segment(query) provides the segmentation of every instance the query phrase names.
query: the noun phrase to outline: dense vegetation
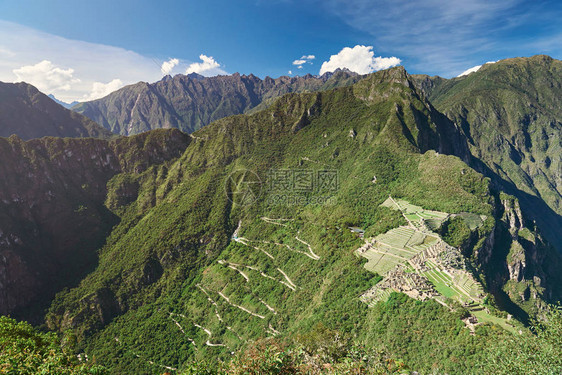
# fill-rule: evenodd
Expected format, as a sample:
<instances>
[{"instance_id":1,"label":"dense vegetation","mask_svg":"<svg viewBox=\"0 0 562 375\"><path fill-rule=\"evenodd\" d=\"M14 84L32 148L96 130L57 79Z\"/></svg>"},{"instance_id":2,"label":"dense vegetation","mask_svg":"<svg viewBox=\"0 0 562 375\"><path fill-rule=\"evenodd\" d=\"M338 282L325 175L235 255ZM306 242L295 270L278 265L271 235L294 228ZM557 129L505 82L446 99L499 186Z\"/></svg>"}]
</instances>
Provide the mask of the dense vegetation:
<instances>
[{"instance_id":1,"label":"dense vegetation","mask_svg":"<svg viewBox=\"0 0 562 375\"><path fill-rule=\"evenodd\" d=\"M13 375L42 374L73 375L104 375L110 373L103 367L80 362L73 351L73 340L72 335L67 336L61 342L54 333L41 333L25 322L19 322L6 317L0 317L0 373Z\"/></svg>"}]
</instances>

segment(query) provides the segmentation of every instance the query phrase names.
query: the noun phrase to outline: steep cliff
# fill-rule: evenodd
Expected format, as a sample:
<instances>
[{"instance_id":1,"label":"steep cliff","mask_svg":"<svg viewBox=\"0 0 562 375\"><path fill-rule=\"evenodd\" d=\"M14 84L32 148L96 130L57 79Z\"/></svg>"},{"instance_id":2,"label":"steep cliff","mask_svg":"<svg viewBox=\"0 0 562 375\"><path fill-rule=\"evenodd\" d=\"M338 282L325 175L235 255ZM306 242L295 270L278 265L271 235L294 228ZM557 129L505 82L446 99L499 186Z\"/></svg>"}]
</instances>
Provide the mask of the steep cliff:
<instances>
[{"instance_id":1,"label":"steep cliff","mask_svg":"<svg viewBox=\"0 0 562 375\"><path fill-rule=\"evenodd\" d=\"M468 142L473 159L470 165L491 178L498 187L517 197L527 214L539 223L544 235L562 252L562 235L562 124L562 62L543 55L527 58L513 58L482 66L478 71L465 76L448 80L440 77L414 76L416 83L438 110L446 115L461 128Z\"/></svg>"},{"instance_id":2,"label":"steep cliff","mask_svg":"<svg viewBox=\"0 0 562 375\"><path fill-rule=\"evenodd\" d=\"M498 303L504 308L510 309L524 318L528 315L533 316L545 307L545 301L553 303L562 297L562 277L559 270L562 265L561 259L557 252L543 237L535 222L526 218L522 212L519 202L515 197L502 193L498 197L496 208L497 221L484 246L474 255L483 269L487 270L488 282L498 299Z\"/></svg>"},{"instance_id":3,"label":"steep cliff","mask_svg":"<svg viewBox=\"0 0 562 375\"><path fill-rule=\"evenodd\" d=\"M55 292L66 286L72 286L87 272L95 268L97 256L96 250L103 244L113 225L118 222L118 218L103 205L107 194L107 182L115 175L122 172L137 174L179 156L188 145L190 138L177 130L161 130L129 138L118 138L113 140L44 138L25 142L16 136L0 139L0 152L3 162L0 166L0 173L3 177L0 181L0 313L32 317L33 310L50 300Z\"/></svg>"}]
</instances>

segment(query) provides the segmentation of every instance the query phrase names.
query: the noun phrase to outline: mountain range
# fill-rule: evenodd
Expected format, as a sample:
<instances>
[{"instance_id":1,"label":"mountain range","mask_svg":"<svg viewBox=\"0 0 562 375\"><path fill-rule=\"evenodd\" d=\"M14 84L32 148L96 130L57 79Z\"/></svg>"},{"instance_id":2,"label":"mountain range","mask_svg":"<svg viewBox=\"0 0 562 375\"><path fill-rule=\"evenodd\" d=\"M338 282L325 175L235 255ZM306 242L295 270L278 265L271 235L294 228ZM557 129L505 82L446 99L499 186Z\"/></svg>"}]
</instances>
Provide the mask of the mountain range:
<instances>
[{"instance_id":1,"label":"mountain range","mask_svg":"<svg viewBox=\"0 0 562 375\"><path fill-rule=\"evenodd\" d=\"M189 133L197 130L213 121L227 116L245 113L259 106L262 108L274 99L286 93L316 91L351 84L361 77L347 70L339 70L333 73L327 73L319 77L310 75L293 77L286 76L275 79L267 77L263 80L253 75L241 75L237 73L229 76L204 77L195 73L184 75L167 76L155 83L140 82L120 89L101 99L77 104L71 109L86 116L116 134L131 135L158 128L176 128Z\"/></svg>"},{"instance_id":2,"label":"mountain range","mask_svg":"<svg viewBox=\"0 0 562 375\"><path fill-rule=\"evenodd\" d=\"M562 297L560 234L562 230L560 199L561 62L545 56L502 60L463 77L450 79L408 74L402 66L360 77L345 71L320 77L266 79L237 75L207 78L196 75L168 77L156 83L131 85L96 101L78 104L74 109L121 135L144 132L138 135L89 138L43 138L24 141L25 133L0 140L0 154L3 159L0 195L0 309L7 314L73 337L73 353L84 353L117 374L189 373L205 362L215 369L246 350L253 361L286 342L298 349L285 351L319 373L370 360L389 366L401 359L411 371L422 373L516 373L527 361L496 367L514 357L494 350L506 342L532 340L526 327ZM36 102L18 116L35 113ZM36 134L46 135L37 120ZM72 117L91 123L78 113ZM52 103L60 113L70 113Z\"/></svg>"}]
</instances>

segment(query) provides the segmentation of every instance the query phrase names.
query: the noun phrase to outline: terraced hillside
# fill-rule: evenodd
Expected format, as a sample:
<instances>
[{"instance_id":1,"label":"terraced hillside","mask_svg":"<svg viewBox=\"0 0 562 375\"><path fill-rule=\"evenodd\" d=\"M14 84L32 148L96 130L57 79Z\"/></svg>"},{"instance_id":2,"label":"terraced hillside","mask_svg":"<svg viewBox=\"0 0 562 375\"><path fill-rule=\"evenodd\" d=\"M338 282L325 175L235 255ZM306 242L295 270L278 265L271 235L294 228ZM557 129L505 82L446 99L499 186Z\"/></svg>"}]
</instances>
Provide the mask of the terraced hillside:
<instances>
[{"instance_id":1,"label":"terraced hillside","mask_svg":"<svg viewBox=\"0 0 562 375\"><path fill-rule=\"evenodd\" d=\"M400 226L366 241L364 245L356 250L357 254L369 260L364 267L370 271L384 276L383 280L362 295L361 300L371 306L388 299L393 292L402 292L413 298L421 300L432 298L443 305L449 307L451 301L457 301L467 308L474 317L470 320L471 328L477 321L496 323L511 331L515 330L513 325L504 320L490 314L489 310L483 305L485 295L483 287L473 274L467 261L458 249L447 244L433 229L439 228L451 215L443 212L427 211L404 200L395 200L390 196L381 206L400 211L408 223L408 226ZM481 223L470 230L474 230L484 224L486 217L467 213L456 215L471 225L479 219Z\"/></svg>"}]
</instances>

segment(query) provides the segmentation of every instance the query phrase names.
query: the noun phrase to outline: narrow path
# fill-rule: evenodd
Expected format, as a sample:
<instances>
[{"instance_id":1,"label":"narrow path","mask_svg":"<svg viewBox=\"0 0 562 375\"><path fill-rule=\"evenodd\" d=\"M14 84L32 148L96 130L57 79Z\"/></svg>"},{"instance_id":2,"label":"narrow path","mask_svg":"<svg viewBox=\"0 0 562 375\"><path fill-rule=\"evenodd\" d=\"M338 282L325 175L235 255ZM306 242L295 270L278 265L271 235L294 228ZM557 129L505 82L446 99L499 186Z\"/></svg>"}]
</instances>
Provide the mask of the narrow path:
<instances>
[{"instance_id":1,"label":"narrow path","mask_svg":"<svg viewBox=\"0 0 562 375\"><path fill-rule=\"evenodd\" d=\"M400 206L399 205L392 197L393 196L389 195L389 199L394 203L403 216L409 224L409 227L416 229L416 227L407 217Z\"/></svg>"},{"instance_id":2,"label":"narrow path","mask_svg":"<svg viewBox=\"0 0 562 375\"><path fill-rule=\"evenodd\" d=\"M201 329L210 337L212 336L212 332L204 327L196 323L193 323L197 328Z\"/></svg>"},{"instance_id":3,"label":"narrow path","mask_svg":"<svg viewBox=\"0 0 562 375\"><path fill-rule=\"evenodd\" d=\"M274 260L276 258L266 251L260 248L251 245L246 241L251 241L247 239L242 237L238 237L240 238L234 238L235 241L243 244L246 246L253 248L264 253L265 255Z\"/></svg>"},{"instance_id":4,"label":"narrow path","mask_svg":"<svg viewBox=\"0 0 562 375\"><path fill-rule=\"evenodd\" d=\"M276 335L282 333L280 332L274 328L271 324L269 324L269 328L272 332L276 334Z\"/></svg>"},{"instance_id":5,"label":"narrow path","mask_svg":"<svg viewBox=\"0 0 562 375\"><path fill-rule=\"evenodd\" d=\"M294 287L296 289L297 287L287 275L284 271L277 267L276 269L284 276L288 283Z\"/></svg>"},{"instance_id":6,"label":"narrow path","mask_svg":"<svg viewBox=\"0 0 562 375\"><path fill-rule=\"evenodd\" d=\"M171 313L170 312L170 317L171 319L180 330L183 334L187 334L186 333L183 328L179 323L178 321L173 318L173 314Z\"/></svg>"},{"instance_id":7,"label":"narrow path","mask_svg":"<svg viewBox=\"0 0 562 375\"><path fill-rule=\"evenodd\" d=\"M208 346L213 347L224 347L227 345L221 344L217 344L211 343L208 339L205 344Z\"/></svg>"},{"instance_id":8,"label":"narrow path","mask_svg":"<svg viewBox=\"0 0 562 375\"><path fill-rule=\"evenodd\" d=\"M313 160L307 157L301 157L301 161L302 160L314 163L325 166L329 166L330 165L322 162L321 162Z\"/></svg>"},{"instance_id":9,"label":"narrow path","mask_svg":"<svg viewBox=\"0 0 562 375\"><path fill-rule=\"evenodd\" d=\"M312 253L312 254L302 251L291 248L289 245L280 243L267 241L261 240L248 240L254 242L258 242L267 244L281 246L281 247L285 247L291 251L294 252L302 254L314 260L318 260L321 258Z\"/></svg>"},{"instance_id":10,"label":"narrow path","mask_svg":"<svg viewBox=\"0 0 562 375\"><path fill-rule=\"evenodd\" d=\"M277 315L277 314L276 310L265 302L265 301L258 297L254 295L260 302L261 303L269 310L275 314L273 315Z\"/></svg>"},{"instance_id":11,"label":"narrow path","mask_svg":"<svg viewBox=\"0 0 562 375\"><path fill-rule=\"evenodd\" d=\"M200 289L206 296L208 301L213 305L215 310L215 314L220 322L223 322L223 320L218 311L218 304L211 298L209 294L200 284L196 284L196 287Z\"/></svg>"},{"instance_id":12,"label":"narrow path","mask_svg":"<svg viewBox=\"0 0 562 375\"><path fill-rule=\"evenodd\" d=\"M261 217L262 220L267 222L271 224L283 226L287 227L288 225L286 224L280 223L277 221L293 221L293 219L281 219L283 218L274 219L266 217Z\"/></svg>"},{"instance_id":13,"label":"narrow path","mask_svg":"<svg viewBox=\"0 0 562 375\"><path fill-rule=\"evenodd\" d=\"M185 331L178 321L172 317L175 315L178 315L185 318L185 316L183 315L176 314L172 313L168 313L170 318L180 330L184 335L186 335L187 340L191 342L193 346L196 351L198 350L197 346L194 340L187 336Z\"/></svg>"},{"instance_id":14,"label":"narrow path","mask_svg":"<svg viewBox=\"0 0 562 375\"><path fill-rule=\"evenodd\" d=\"M193 323L196 327L202 330L207 334L209 338L206 342L205 344L208 346L213 347L225 347L226 345L219 343L211 343L210 340L212 336L212 332L206 328L196 323Z\"/></svg>"},{"instance_id":15,"label":"narrow path","mask_svg":"<svg viewBox=\"0 0 562 375\"><path fill-rule=\"evenodd\" d=\"M236 266L240 266L242 265L232 264L234 263L229 263L223 260L218 260L219 265L220 264L228 266L227 267L237 271L239 273L246 279L246 283L250 281L249 277L243 272L236 267ZM276 315L277 315L277 313L274 308L273 308L260 298L257 296L253 294L267 309L271 311Z\"/></svg>"},{"instance_id":16,"label":"narrow path","mask_svg":"<svg viewBox=\"0 0 562 375\"><path fill-rule=\"evenodd\" d=\"M236 267L244 267L250 270L257 272L263 277L273 280L281 284L286 286L290 289L294 291L296 290L295 287L281 280L279 280L269 275L268 275L264 272L256 267L252 266L245 265L228 262L224 261L222 262L228 263Z\"/></svg>"},{"instance_id":17,"label":"narrow path","mask_svg":"<svg viewBox=\"0 0 562 375\"><path fill-rule=\"evenodd\" d=\"M253 312L242 306L238 305L235 304L230 301L230 299L221 292L217 292L222 298L226 300L226 302L232 306L237 308L253 316L257 317L261 319L265 319L265 317L256 313Z\"/></svg>"},{"instance_id":18,"label":"narrow path","mask_svg":"<svg viewBox=\"0 0 562 375\"><path fill-rule=\"evenodd\" d=\"M439 299L436 297L432 298L437 302L446 307L450 310L452 311L452 310L447 304L443 302Z\"/></svg>"},{"instance_id":19,"label":"narrow path","mask_svg":"<svg viewBox=\"0 0 562 375\"><path fill-rule=\"evenodd\" d=\"M320 256L319 256L313 252L311 245L305 241L299 238L298 236L299 235L295 236L295 239L302 243L308 247L309 251L312 255L313 259L318 260L320 259Z\"/></svg>"},{"instance_id":20,"label":"narrow path","mask_svg":"<svg viewBox=\"0 0 562 375\"><path fill-rule=\"evenodd\" d=\"M296 287L293 283L292 285L284 281L280 280L277 279L264 273L263 271L260 271L256 269L257 272L260 272L260 275L263 277L268 278L288 287L290 289L294 291L296 291Z\"/></svg>"},{"instance_id":21,"label":"narrow path","mask_svg":"<svg viewBox=\"0 0 562 375\"><path fill-rule=\"evenodd\" d=\"M218 260L217 262L222 265L224 265L236 271L246 279L246 282L249 282L250 280L248 276L242 271L235 266L234 264L226 262L227 261L222 260Z\"/></svg>"},{"instance_id":22,"label":"narrow path","mask_svg":"<svg viewBox=\"0 0 562 375\"><path fill-rule=\"evenodd\" d=\"M218 311L218 305L210 296L206 289L203 288L200 284L196 284L196 288L197 286L206 296L208 301L213 305L215 310L215 314L221 323L225 323ZM235 335L236 335L239 340L244 341L240 335L229 326L226 326L226 329L230 331Z\"/></svg>"}]
</instances>

